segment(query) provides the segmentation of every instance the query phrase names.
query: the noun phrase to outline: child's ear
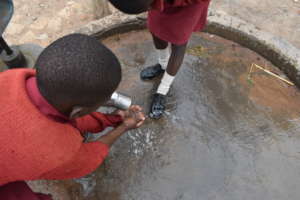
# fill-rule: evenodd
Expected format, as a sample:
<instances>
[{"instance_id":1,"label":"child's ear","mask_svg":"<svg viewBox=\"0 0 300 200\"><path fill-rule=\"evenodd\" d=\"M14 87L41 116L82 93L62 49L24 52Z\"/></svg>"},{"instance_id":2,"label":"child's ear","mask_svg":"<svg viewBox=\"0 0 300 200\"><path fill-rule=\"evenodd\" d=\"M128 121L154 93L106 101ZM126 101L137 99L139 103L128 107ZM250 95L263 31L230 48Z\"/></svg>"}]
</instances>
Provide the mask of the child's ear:
<instances>
[{"instance_id":1,"label":"child's ear","mask_svg":"<svg viewBox=\"0 0 300 200\"><path fill-rule=\"evenodd\" d=\"M74 106L69 116L70 119L74 119L79 117L82 116L83 107L78 106Z\"/></svg>"}]
</instances>

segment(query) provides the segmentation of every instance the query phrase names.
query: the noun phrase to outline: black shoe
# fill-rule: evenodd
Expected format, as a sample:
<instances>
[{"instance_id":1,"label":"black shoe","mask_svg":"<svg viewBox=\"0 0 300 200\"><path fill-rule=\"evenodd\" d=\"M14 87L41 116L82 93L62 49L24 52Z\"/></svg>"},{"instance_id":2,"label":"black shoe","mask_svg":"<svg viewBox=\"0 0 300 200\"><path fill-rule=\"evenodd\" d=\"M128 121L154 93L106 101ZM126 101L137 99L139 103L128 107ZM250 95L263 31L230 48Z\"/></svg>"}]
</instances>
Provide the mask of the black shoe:
<instances>
[{"instance_id":1,"label":"black shoe","mask_svg":"<svg viewBox=\"0 0 300 200\"><path fill-rule=\"evenodd\" d=\"M150 110L149 117L153 119L159 119L161 117L165 110L166 96L161 94L156 93L156 94L153 95L153 98Z\"/></svg>"},{"instance_id":2,"label":"black shoe","mask_svg":"<svg viewBox=\"0 0 300 200\"><path fill-rule=\"evenodd\" d=\"M150 66L146 68L141 71L140 76L142 80L150 80L164 73L165 70L163 70L160 64L155 64L157 65Z\"/></svg>"}]
</instances>

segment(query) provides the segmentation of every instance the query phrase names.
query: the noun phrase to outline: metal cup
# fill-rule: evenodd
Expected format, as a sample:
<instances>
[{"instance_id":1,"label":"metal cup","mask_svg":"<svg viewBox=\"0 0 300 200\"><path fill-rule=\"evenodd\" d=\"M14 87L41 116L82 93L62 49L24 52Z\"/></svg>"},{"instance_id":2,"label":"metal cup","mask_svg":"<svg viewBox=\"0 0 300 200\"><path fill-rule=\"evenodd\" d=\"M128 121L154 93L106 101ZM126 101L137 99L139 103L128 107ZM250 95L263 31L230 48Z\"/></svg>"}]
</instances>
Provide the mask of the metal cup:
<instances>
[{"instance_id":1,"label":"metal cup","mask_svg":"<svg viewBox=\"0 0 300 200\"><path fill-rule=\"evenodd\" d=\"M118 93L119 92L114 92L111 97L111 98L106 104L107 106L111 106L124 110L126 110L131 106L132 102L131 98L122 94Z\"/></svg>"}]
</instances>

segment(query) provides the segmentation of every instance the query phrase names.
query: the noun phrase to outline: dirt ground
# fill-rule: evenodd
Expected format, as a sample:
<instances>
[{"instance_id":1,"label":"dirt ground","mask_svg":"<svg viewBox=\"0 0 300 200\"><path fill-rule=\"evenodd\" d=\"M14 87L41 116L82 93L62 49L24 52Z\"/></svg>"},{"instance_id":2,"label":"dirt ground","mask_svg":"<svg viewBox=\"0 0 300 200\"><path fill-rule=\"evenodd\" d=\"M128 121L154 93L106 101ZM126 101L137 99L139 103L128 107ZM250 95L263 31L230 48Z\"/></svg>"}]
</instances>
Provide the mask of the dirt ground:
<instances>
[{"instance_id":1,"label":"dirt ground","mask_svg":"<svg viewBox=\"0 0 300 200\"><path fill-rule=\"evenodd\" d=\"M29 4L27 0L14 0L15 10L12 20L7 29L4 36L10 44L36 43L42 46L46 46L52 41L77 29L87 23L91 21L109 14L109 10L107 5L106 0L32 0Z\"/></svg>"}]
</instances>

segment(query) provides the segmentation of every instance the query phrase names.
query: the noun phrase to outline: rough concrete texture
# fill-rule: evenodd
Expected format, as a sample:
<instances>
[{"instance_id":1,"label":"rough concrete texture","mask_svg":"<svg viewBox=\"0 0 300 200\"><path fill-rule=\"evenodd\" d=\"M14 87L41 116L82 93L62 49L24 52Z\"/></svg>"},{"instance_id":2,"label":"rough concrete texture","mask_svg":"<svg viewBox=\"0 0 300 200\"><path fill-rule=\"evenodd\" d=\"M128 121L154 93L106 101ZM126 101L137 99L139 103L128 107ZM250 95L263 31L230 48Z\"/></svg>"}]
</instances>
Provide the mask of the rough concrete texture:
<instances>
[{"instance_id":1,"label":"rough concrete texture","mask_svg":"<svg viewBox=\"0 0 300 200\"><path fill-rule=\"evenodd\" d=\"M90 35L101 38L112 35L115 33L125 32L131 29L132 30L140 28L145 28L145 24L146 16L145 14L137 15L139 16L133 15L126 15L117 11L113 13L113 14L95 21L90 22L84 26L79 29L74 31L74 32L79 33Z\"/></svg>"},{"instance_id":2,"label":"rough concrete texture","mask_svg":"<svg viewBox=\"0 0 300 200\"><path fill-rule=\"evenodd\" d=\"M55 39L71 32L76 29L93 20L100 18L109 14L108 4L106 0L33 0L29 2L26 0L14 0L15 8L14 15L11 22L8 26L4 36L10 44L34 43L39 45L46 46Z\"/></svg>"},{"instance_id":3,"label":"rough concrete texture","mask_svg":"<svg viewBox=\"0 0 300 200\"><path fill-rule=\"evenodd\" d=\"M223 13L242 20L248 24L253 24L257 29L265 31L270 33L275 36L285 39L298 48L300 48L300 25L299 21L300 13L300 1L294 0L280 0L282 1L266 0L263 1L255 0L250 1L246 0L212 0L211 4L210 11L214 13L217 12Z\"/></svg>"},{"instance_id":4,"label":"rough concrete texture","mask_svg":"<svg viewBox=\"0 0 300 200\"><path fill-rule=\"evenodd\" d=\"M262 0L264 1L256 0L212 0L211 9L228 13L230 15L242 19L248 23L253 24L260 29L273 35L283 38L288 41L296 47L300 48L300 25L299 21L300 13L300 0Z\"/></svg>"},{"instance_id":5,"label":"rough concrete texture","mask_svg":"<svg viewBox=\"0 0 300 200\"><path fill-rule=\"evenodd\" d=\"M222 12L216 12L211 10L209 14L207 27L205 31L222 36L223 37L237 42L259 53L271 61L282 70L300 87L300 50L281 38L277 37L258 29L253 25L249 24L242 20ZM78 30L78 32L96 36L97 37L105 37L120 32L124 32L145 27L146 15L134 16L124 15L117 12L116 13L96 21L90 23Z\"/></svg>"},{"instance_id":6,"label":"rough concrete texture","mask_svg":"<svg viewBox=\"0 0 300 200\"><path fill-rule=\"evenodd\" d=\"M69 33L96 18L107 15L110 11L114 12L113 9L107 9L107 0L33 0L29 3L25 0L14 0L15 6L15 14L5 34L5 36L11 44L34 43L44 46L48 45L52 41L59 37ZM228 13L229 15L237 17L254 25L263 30L284 38L299 48L300 46L300 24L298 23L300 14L300 2L293 0L266 0L262 1L258 0L212 0L211 9Z\"/></svg>"},{"instance_id":7,"label":"rough concrete texture","mask_svg":"<svg viewBox=\"0 0 300 200\"><path fill-rule=\"evenodd\" d=\"M295 87L291 87L278 79L256 70L249 76L250 64L254 62L283 77L283 73L276 67L256 53L235 43L213 35L203 33L194 35L188 47L188 52L183 65L175 81L168 99L167 110L163 119L156 121L148 119L142 128L125 134L111 150L110 155L105 164L92 174L80 180L72 181L42 181L30 183L36 191L50 192L54 194L55 200L99 200L204 200L251 200L255 199L276 200L288 199L293 200L299 200L300 191L295 188L300 184L299 129L300 99L299 90ZM150 102L150 97L158 83L158 79L151 82L142 82L139 78L139 73L143 67L157 62L150 35L147 31L134 31L132 32L113 36L106 39L104 43L116 53L123 66L123 81L120 86L119 90L133 97L135 103L140 104L147 112Z\"/></svg>"},{"instance_id":8,"label":"rough concrete texture","mask_svg":"<svg viewBox=\"0 0 300 200\"><path fill-rule=\"evenodd\" d=\"M239 19L235 17L229 16L224 13L218 13L210 12L209 22L206 31L210 33L216 34L239 43L259 53L271 61L282 70L300 87L300 50L285 40L279 37L275 36L271 34L258 29L254 26Z\"/></svg>"}]
</instances>

